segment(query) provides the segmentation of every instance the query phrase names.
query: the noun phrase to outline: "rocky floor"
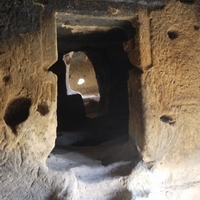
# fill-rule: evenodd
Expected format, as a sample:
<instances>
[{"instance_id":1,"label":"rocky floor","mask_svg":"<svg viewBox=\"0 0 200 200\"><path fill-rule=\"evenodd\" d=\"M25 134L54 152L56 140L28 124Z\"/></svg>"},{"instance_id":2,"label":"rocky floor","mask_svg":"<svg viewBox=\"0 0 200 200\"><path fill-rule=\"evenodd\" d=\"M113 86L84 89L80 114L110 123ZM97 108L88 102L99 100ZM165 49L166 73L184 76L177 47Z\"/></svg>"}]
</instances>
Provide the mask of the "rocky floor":
<instances>
[{"instance_id":1,"label":"rocky floor","mask_svg":"<svg viewBox=\"0 0 200 200\"><path fill-rule=\"evenodd\" d=\"M123 141L113 141L113 144L103 144L98 146L92 147L88 147L66 146L65 148L55 149L49 157L47 161L47 165L51 170L64 173L68 172L72 178L71 189L72 193L68 197L63 199L90 200L94 199L99 200L113 199L117 200L126 199L128 200L131 199L131 195L127 188L127 178L130 174L135 163L130 158L130 152L126 152L128 148L128 143Z\"/></svg>"},{"instance_id":2,"label":"rocky floor","mask_svg":"<svg viewBox=\"0 0 200 200\"><path fill-rule=\"evenodd\" d=\"M198 181L198 171L194 170L200 166L195 166L193 173L197 172L197 176L191 181L184 179L177 180L180 173L189 177L188 170L181 172L179 167L173 169L157 168L151 168L141 160L139 158L137 154L134 155L135 149L131 148L130 142L127 141L127 138L119 138L96 146L75 146L67 145L61 148L55 148L47 160L47 165L49 169L65 177L67 184L63 186L62 190L58 192L48 200L127 200L195 200L199 200L199 195L200 181Z\"/></svg>"},{"instance_id":3,"label":"rocky floor","mask_svg":"<svg viewBox=\"0 0 200 200\"><path fill-rule=\"evenodd\" d=\"M115 116L93 117L95 118L86 117L83 128L78 131L60 132L57 138L55 147L49 156L46 162L49 171L65 179L65 183L61 184L61 189L57 190L48 200L162 200L198 200L200 184L198 170L200 166L197 162L193 163L189 163L188 168L184 168L180 165L164 166L152 166L142 161L133 143L129 140L127 124L127 118L122 115L120 116ZM97 116L94 112L89 116ZM190 172L192 168L192 175Z\"/></svg>"},{"instance_id":4,"label":"rocky floor","mask_svg":"<svg viewBox=\"0 0 200 200\"><path fill-rule=\"evenodd\" d=\"M73 180L71 186L72 188L69 196L65 197L61 194L56 195L55 199L75 199L90 200L94 199L99 200L113 199L114 200L131 199L131 194L127 189L127 179L135 165L138 163L139 159L136 149L133 148L129 141L128 132L128 122L126 116L111 116L97 117L97 111L95 102L89 104L89 101L85 102L91 107L86 107L86 112L87 116L85 120L84 125L80 131L59 132L59 136L56 141L56 146L48 158L46 163L49 169L53 171L57 171L59 173L68 173L68 175ZM92 107L93 112L90 111Z\"/></svg>"}]
</instances>

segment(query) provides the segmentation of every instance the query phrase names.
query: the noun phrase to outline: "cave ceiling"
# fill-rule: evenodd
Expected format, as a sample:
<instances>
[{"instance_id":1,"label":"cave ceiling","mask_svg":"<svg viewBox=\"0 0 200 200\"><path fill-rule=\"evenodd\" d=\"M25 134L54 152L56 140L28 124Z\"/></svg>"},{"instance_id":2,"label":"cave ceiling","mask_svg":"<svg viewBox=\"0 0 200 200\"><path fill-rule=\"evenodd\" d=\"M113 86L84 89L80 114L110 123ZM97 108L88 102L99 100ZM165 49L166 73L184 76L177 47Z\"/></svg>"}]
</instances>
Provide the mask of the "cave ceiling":
<instances>
[{"instance_id":1,"label":"cave ceiling","mask_svg":"<svg viewBox=\"0 0 200 200\"><path fill-rule=\"evenodd\" d=\"M120 29L124 31L128 38L133 37L134 33L134 29L131 24L131 21L133 17L133 13L138 11L137 10L142 7L147 7L150 9L157 9L161 8L166 4L166 0L105 0L63 0L51 0L48 4L52 9L56 11L57 25L58 52L65 53L71 50L83 50L89 46L93 46L100 47L108 42L111 43L115 41L117 43L125 41L123 37L119 36L119 39L115 38L111 33L111 39L109 39L109 36L104 35L110 41L106 41L102 43L98 42L105 39L102 37L102 33L105 33L112 29ZM39 0L38 2L45 4L45 0ZM119 35L121 33L116 33Z\"/></svg>"}]
</instances>

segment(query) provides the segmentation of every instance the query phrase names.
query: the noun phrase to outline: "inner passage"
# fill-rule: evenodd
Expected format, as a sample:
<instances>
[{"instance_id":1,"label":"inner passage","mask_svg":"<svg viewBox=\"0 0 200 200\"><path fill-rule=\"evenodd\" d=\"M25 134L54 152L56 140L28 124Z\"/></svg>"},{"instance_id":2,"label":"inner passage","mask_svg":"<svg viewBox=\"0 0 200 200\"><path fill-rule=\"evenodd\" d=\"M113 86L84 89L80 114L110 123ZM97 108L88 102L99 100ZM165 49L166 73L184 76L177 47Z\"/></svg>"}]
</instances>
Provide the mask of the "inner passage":
<instances>
[{"instance_id":1,"label":"inner passage","mask_svg":"<svg viewBox=\"0 0 200 200\"><path fill-rule=\"evenodd\" d=\"M129 30L125 30L121 28L111 27L106 29L81 32L71 31L72 26L68 32L68 26L62 26L58 27L58 61L49 69L54 72L58 77L58 95L57 116L58 124L57 131L56 148L65 148L71 146L94 146L113 141L128 141L128 126L129 114L128 91L127 83L129 71L133 68L124 49L124 44L134 36L133 28L127 21L123 22L119 22Z\"/></svg>"},{"instance_id":2,"label":"inner passage","mask_svg":"<svg viewBox=\"0 0 200 200\"><path fill-rule=\"evenodd\" d=\"M99 99L100 99L98 86L95 72L91 62L90 61L87 56L84 52L79 51L77 52L71 52L63 56L63 60L66 66L66 91L67 95L80 94L83 100L85 109L85 114L86 116L91 118L97 116L98 116L99 112Z\"/></svg>"}]
</instances>

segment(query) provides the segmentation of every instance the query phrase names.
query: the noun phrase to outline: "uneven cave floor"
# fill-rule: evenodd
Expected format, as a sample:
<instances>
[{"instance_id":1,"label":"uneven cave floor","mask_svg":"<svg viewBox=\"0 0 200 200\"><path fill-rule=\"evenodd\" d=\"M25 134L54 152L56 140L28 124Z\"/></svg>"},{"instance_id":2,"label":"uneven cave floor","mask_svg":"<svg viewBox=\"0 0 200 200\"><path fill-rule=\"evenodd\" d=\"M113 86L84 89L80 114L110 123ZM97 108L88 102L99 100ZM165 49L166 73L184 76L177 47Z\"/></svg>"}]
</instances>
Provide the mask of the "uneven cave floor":
<instances>
[{"instance_id":1,"label":"uneven cave floor","mask_svg":"<svg viewBox=\"0 0 200 200\"><path fill-rule=\"evenodd\" d=\"M57 138L55 147L49 156L46 162L49 172L56 173L60 177L65 179L65 183L59 186L61 189L53 194L48 200L145 200L178 200L189 200L187 199L195 200L199 199L199 190L200 182L195 180L193 176L186 179L179 178L180 174L188 176L188 172L180 172L182 166L177 166L177 168L155 168L142 161L134 145L130 142L127 130L127 118L122 116L108 117L86 118L85 124L81 130L77 131L65 132L59 133L60 136ZM193 165L188 168L194 168L193 172L200 167Z\"/></svg>"},{"instance_id":2,"label":"uneven cave floor","mask_svg":"<svg viewBox=\"0 0 200 200\"><path fill-rule=\"evenodd\" d=\"M182 171L182 167L177 165L176 168L154 167L150 164L142 161L136 148L129 138L127 125L129 121L125 115L117 115L97 117L96 109L86 107L86 114L91 117L86 117L84 121L83 126L80 130L63 132L59 132L56 141L55 147L49 156L46 162L49 171L57 174L61 179L65 178L65 183L60 185L61 189L53 194L48 200L145 200L178 200L189 200L187 199L195 200L199 199L199 189L200 183L198 180L198 175L194 177L189 175L187 170ZM191 162L191 166L188 169L192 168L194 172L199 170L199 164L194 166ZM183 179L184 176L188 178Z\"/></svg>"},{"instance_id":3,"label":"uneven cave floor","mask_svg":"<svg viewBox=\"0 0 200 200\"><path fill-rule=\"evenodd\" d=\"M67 172L69 174L71 182L70 190L72 191L67 198L62 198L60 199L93 200L91 199L98 200L120 200L124 199L129 200L131 199L131 194L127 188L127 179L130 174L136 163L135 161L131 160L130 154L127 150L129 145L126 141L120 138L109 142L101 144L97 146L68 146L61 148L55 148L47 160L47 165L51 170L63 173L64 174Z\"/></svg>"},{"instance_id":4,"label":"uneven cave floor","mask_svg":"<svg viewBox=\"0 0 200 200\"><path fill-rule=\"evenodd\" d=\"M94 117L96 110L90 110L90 108L86 108L86 112L88 116L93 116L93 118L87 117L81 130L77 131L60 132L56 140L56 145L55 147L49 156L46 163L49 169L59 172L73 174L73 189L71 189L77 193L72 195L71 199L99 199L97 200L116 199L131 199L131 194L126 187L126 179L130 174L135 165L138 163L139 159L136 149L133 148L129 141L129 138L127 130L127 117L122 115L120 116L116 116Z\"/></svg>"}]
</instances>

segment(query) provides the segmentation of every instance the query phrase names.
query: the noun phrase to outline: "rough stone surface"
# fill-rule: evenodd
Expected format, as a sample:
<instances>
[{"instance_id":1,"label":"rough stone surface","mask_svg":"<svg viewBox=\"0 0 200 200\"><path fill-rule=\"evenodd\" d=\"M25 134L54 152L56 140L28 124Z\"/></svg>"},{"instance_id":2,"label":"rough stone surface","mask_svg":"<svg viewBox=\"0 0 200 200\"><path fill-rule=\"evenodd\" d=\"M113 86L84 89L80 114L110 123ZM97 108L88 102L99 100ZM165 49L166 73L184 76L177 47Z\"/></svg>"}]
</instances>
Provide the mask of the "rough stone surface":
<instances>
[{"instance_id":1,"label":"rough stone surface","mask_svg":"<svg viewBox=\"0 0 200 200\"><path fill-rule=\"evenodd\" d=\"M54 14L45 14L44 7L31 1L1 1L0 12L2 24L0 42L1 47L0 60L0 91L1 95L0 100L0 128L1 132L0 141L0 167L1 185L0 189L1 199L34 199L34 193L38 191L40 184L43 191L43 195L47 195L51 193L50 184L48 182L47 171L44 167L45 161L54 146L56 134L56 97L57 93L56 84L56 77L46 69L56 60L56 35L55 18ZM49 185L45 188L43 184ZM41 199L45 197L43 197L35 199Z\"/></svg>"},{"instance_id":2,"label":"rough stone surface","mask_svg":"<svg viewBox=\"0 0 200 200\"><path fill-rule=\"evenodd\" d=\"M3 52L1 56L1 94L5 94L1 96L1 123L2 135L1 142L3 149L5 148L8 152L16 148L24 148L25 142L27 147L23 150L27 152L25 153L31 155L30 159L44 159L52 149L55 136L56 119L55 118L56 95L55 76L47 71L46 67L56 60L55 46L55 29L51 29L51 33L46 29L49 29L48 24L55 25L55 21L54 16L49 16L49 20L41 19L41 29L36 33L30 33L13 35L13 38L1 45ZM26 117L21 123L17 122L14 133L5 121L7 112L11 114L14 119L22 117L24 111L27 110ZM45 117L37 108L37 107L44 103L45 103L49 110ZM43 151L42 148L37 148L33 145L34 141L37 145L45 147ZM28 106L25 106L25 101L30 101ZM44 141L48 139L47 145L43 145ZM46 42L52 40L52 45ZM52 49L54 45L54 54L52 54ZM18 100L18 102L14 103L12 102ZM49 57L48 61L46 57Z\"/></svg>"},{"instance_id":3,"label":"rough stone surface","mask_svg":"<svg viewBox=\"0 0 200 200\"><path fill-rule=\"evenodd\" d=\"M77 14L89 14L95 16L116 16L120 17L124 16L128 16L132 15L132 13L137 11L142 7L153 9L157 9L161 8L166 4L167 0L115 0L105 0L107 1L101 0L74 0L70 1L60 0L54 1L56 0L50 0L49 7L57 11L70 13Z\"/></svg>"},{"instance_id":4,"label":"rough stone surface","mask_svg":"<svg viewBox=\"0 0 200 200\"><path fill-rule=\"evenodd\" d=\"M136 143L144 161L154 168L169 171L166 180L175 184L185 183L199 180L199 175L190 174L191 169L198 169L199 165L197 160L199 160L199 144L200 140L199 133L199 125L198 121L199 115L199 61L199 44L200 40L199 33L194 27L199 25L199 3L189 4L182 3L179 1L170 1L162 10L152 11L145 14L143 10L139 15L138 21L141 22L144 15L144 21L139 29L139 46L135 48L136 52L140 51L141 61L137 63L137 67L143 71L138 75L133 72L130 73L129 87L130 95L130 135ZM130 55L130 59L134 62L135 58ZM146 58L142 53L146 52ZM173 195L170 199L176 199ZM184 198L181 195L180 199ZM147 36L149 38L143 39Z\"/></svg>"},{"instance_id":5,"label":"rough stone surface","mask_svg":"<svg viewBox=\"0 0 200 200\"><path fill-rule=\"evenodd\" d=\"M200 176L198 172L200 168L199 159L200 130L199 115L200 83L199 85L200 42L199 31L200 5L199 1L174 0L166 1L114 1L71 1L39 0L35 1L27 0L20 1L2 0L0 4L0 128L0 200L37 199L45 200L82 199L108 200L135 199L168 199L172 200L199 199ZM130 72L129 85L129 105L130 109L129 130L131 139L128 145L120 144L116 147L112 146L108 152L105 144L95 149L89 148L89 153L84 156L71 157L65 158L65 154L59 157L47 158L55 144L57 122L56 117L57 98L56 77L48 69L57 59L56 31L55 16L53 10L74 13L113 16L127 15L132 14L132 23L136 30L136 37L131 39L118 49L111 48L103 53L108 56L103 56L99 49L96 53L98 58L108 58L103 63L112 67L119 66L117 70L111 70L110 83L117 77L124 80L123 85L125 89L127 77L127 68L121 73L120 57L113 59L124 48L128 54L130 60L136 67ZM140 160L125 162L126 158L123 156L131 153L135 154L134 143L136 144L140 154ZM118 90L113 93L120 98L120 84ZM113 95L108 102L113 106ZM58 88L61 93L67 91ZM77 166L79 160L84 162ZM117 84L106 84L112 86ZM103 166L106 162L108 166ZM121 166L125 166L122 171ZM112 159L118 157L121 159ZM58 163L62 164L61 168Z\"/></svg>"}]
</instances>

